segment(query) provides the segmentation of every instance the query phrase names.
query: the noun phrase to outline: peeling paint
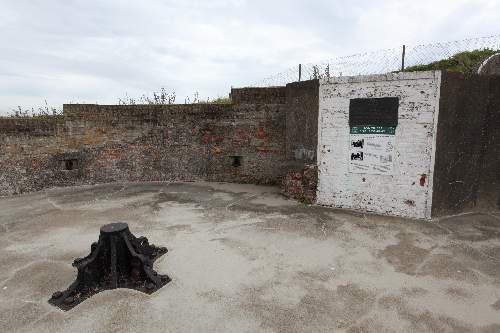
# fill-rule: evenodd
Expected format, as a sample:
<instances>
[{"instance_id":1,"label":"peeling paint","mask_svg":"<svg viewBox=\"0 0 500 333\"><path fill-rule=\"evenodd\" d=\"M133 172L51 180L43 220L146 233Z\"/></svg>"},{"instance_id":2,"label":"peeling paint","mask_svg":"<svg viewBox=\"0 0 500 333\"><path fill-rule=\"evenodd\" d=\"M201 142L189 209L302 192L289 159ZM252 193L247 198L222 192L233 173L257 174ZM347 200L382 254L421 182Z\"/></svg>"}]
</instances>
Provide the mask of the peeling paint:
<instances>
[{"instance_id":1,"label":"peeling paint","mask_svg":"<svg viewBox=\"0 0 500 333\"><path fill-rule=\"evenodd\" d=\"M430 207L432 199L432 189L426 181L423 187L413 185L424 173L428 179L432 177L431 162L435 137L433 130L435 118L439 103L440 72L418 72L381 75L332 78L334 79L320 81L318 133L319 145L318 151L319 181L317 193L317 204L416 218L430 218ZM381 98L384 97L399 97L399 106L397 124L393 135L386 131L381 134L352 134L349 125L349 108L351 99L370 98ZM362 140L365 146L368 139L375 136L376 143L384 144L384 158L371 152L371 164L367 163L366 146L360 147ZM374 168L375 161L386 163L384 168ZM389 141L391 146L388 151L386 146ZM355 163L359 167L352 168Z\"/></svg>"}]
</instances>

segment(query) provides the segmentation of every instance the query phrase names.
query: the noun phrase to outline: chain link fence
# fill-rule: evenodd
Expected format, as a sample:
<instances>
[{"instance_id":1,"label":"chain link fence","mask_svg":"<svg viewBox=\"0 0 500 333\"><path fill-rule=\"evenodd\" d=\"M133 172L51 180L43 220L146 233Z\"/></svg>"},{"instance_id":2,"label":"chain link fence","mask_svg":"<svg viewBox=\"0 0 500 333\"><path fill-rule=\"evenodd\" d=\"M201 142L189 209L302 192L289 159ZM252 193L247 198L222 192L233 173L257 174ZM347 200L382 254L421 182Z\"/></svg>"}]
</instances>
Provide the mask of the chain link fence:
<instances>
[{"instance_id":1,"label":"chain link fence","mask_svg":"<svg viewBox=\"0 0 500 333\"><path fill-rule=\"evenodd\" d=\"M382 74L397 71L404 69L411 69L415 66L427 65L437 61L449 59L462 52L469 51L480 51L487 50L481 54L495 53L490 51L496 51L500 50L500 35L493 36L467 39L456 41L442 42L422 45L408 46L338 57L330 59L317 63L302 64L266 78L251 85L255 87L282 86L288 83L299 81L325 77Z\"/></svg>"}]
</instances>

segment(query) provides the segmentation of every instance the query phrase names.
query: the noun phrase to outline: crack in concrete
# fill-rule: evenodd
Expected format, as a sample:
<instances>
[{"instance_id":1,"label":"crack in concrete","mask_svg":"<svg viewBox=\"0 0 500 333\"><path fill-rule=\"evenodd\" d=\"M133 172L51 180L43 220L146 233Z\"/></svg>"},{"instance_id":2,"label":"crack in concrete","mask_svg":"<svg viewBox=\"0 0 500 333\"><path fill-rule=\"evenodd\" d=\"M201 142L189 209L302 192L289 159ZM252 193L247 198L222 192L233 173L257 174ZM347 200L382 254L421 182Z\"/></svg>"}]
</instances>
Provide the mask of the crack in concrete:
<instances>
[{"instance_id":1,"label":"crack in concrete","mask_svg":"<svg viewBox=\"0 0 500 333\"><path fill-rule=\"evenodd\" d=\"M228 211L229 211L230 208L241 202L245 200L252 200L260 196L259 194L254 194L256 195L252 195L249 197L245 197L232 202L225 206L225 210ZM264 194L266 193L261 193Z\"/></svg>"},{"instance_id":2,"label":"crack in concrete","mask_svg":"<svg viewBox=\"0 0 500 333\"><path fill-rule=\"evenodd\" d=\"M31 327L35 326L41 321L46 318L49 314L51 314L55 312L54 310L50 310L48 311L47 311L41 315L35 320L31 323L30 322L29 327ZM38 305L41 303L37 303Z\"/></svg>"},{"instance_id":3,"label":"crack in concrete","mask_svg":"<svg viewBox=\"0 0 500 333\"><path fill-rule=\"evenodd\" d=\"M67 264L67 262L62 260L57 260L49 259L46 257L44 257L39 260L34 260L20 267L18 267L12 271L11 272L10 276L1 281L0 282L0 286L3 286L2 287L7 283L14 278L17 273L30 267L31 266L36 264L40 262L47 262L51 263L62 264L61 263L65 265Z\"/></svg>"},{"instance_id":4,"label":"crack in concrete","mask_svg":"<svg viewBox=\"0 0 500 333\"><path fill-rule=\"evenodd\" d=\"M447 240L450 244L450 245L458 247L471 249L486 258L495 262L500 263L500 258L495 257L491 256L479 249L475 248L470 245L458 242L453 240L448 238L447 236ZM448 236L452 235L456 236L458 234L456 232L450 229L438 224L431 221L426 222L429 223L447 232ZM464 215L469 215L467 214L462 214L459 216ZM490 216L492 215L488 214L486 215Z\"/></svg>"},{"instance_id":5,"label":"crack in concrete","mask_svg":"<svg viewBox=\"0 0 500 333\"><path fill-rule=\"evenodd\" d=\"M53 206L55 209L60 210L64 210L61 206L57 205L54 201L50 199L49 195L48 190L44 190L44 194L45 198L49 204Z\"/></svg>"},{"instance_id":6,"label":"crack in concrete","mask_svg":"<svg viewBox=\"0 0 500 333\"><path fill-rule=\"evenodd\" d=\"M37 196L35 200L43 201L41 208L28 203L27 208L35 207L37 211L33 213L23 211L22 206L15 206L16 220L34 222L20 228L1 224L0 230L11 229L9 234L1 237L3 242L19 239L18 249L29 250L20 260L24 267L17 268L9 262L4 269L7 275L0 284L0 295L21 295L16 304L10 304L6 296L1 302L4 308L13 307L15 316L30 310L29 316L7 319L18 328L30 331L43 330L70 330L82 323L78 316L64 316L56 310L50 310L43 297L56 282L33 287L16 290L16 281L39 270L34 265L42 263L40 267L46 271L33 278L33 285L54 276L53 268L69 273L67 260L49 260L53 252L49 248L33 246L29 232L51 235L59 232L61 226L82 233L81 225L89 222L94 229L101 220L112 218L137 219L136 207L122 207L122 202L162 202L158 194L167 193L174 205L160 208L169 221L157 222L157 211L147 211L136 224L136 228L146 228L159 239L168 240L166 244L174 250L171 257L157 263L169 267L177 274L169 289L168 302L177 297L187 302L179 302L176 312L161 312L168 307L165 294L154 295L148 301L154 309L154 320L175 322L176 327L194 320L188 315L191 308L215 310L217 315L225 316L233 310L236 317L250 317L254 311L252 323L261 319L280 324L287 318L276 301L294 305L299 297L302 301L289 318L302 324L304 311L317 311L315 327L321 330L338 323L343 325L342 331L358 331L374 325L371 329L380 330L392 317L384 318L390 312L398 317L399 303L384 309L383 297L402 297L416 308L400 310L411 319L399 318L395 325L411 320L423 322L433 320L444 328L450 327L438 317L439 313L453 319L465 316L464 322L479 328L483 319L491 323L499 322L492 310L484 309L497 300L496 259L498 236L474 238L470 241L461 239L469 235L469 229L454 229L453 220L442 223L434 221L428 226L423 222L414 223L399 219L387 220L367 214L351 215L341 211L327 210L328 214L317 208L297 209L271 200L270 192L233 192L229 195L213 196L213 192L206 189L190 188L181 193L190 193L189 200L173 192L178 188L154 187L137 188L133 185L121 184L116 186L51 194L51 203L47 197ZM379 249L392 244L398 231L412 234L413 245L427 249L429 254L415 268L416 276L394 271L389 263L375 255ZM112 307L82 308L88 319L103 325L115 321L119 312L124 325L134 325L148 318L130 313L127 298ZM446 256L441 257L428 270L455 268L455 261L465 259L461 265L476 276L473 285L459 273L446 271L443 276L424 274L429 258L446 250ZM350 316L345 314L345 303L359 295L363 296L363 290L374 291L373 305L369 311ZM463 297L454 310L450 298L445 293L449 286L470 290L470 295ZM496 225L483 218L478 221L473 217L461 219L481 228L483 235L496 231ZM335 300L328 292L335 293L337 286L357 283L362 291L348 289ZM264 288L261 297L246 299L245 285L255 289ZM192 295L200 292L200 297L206 297L205 290L216 290L213 305ZM48 210L47 226L35 224L39 210ZM477 320L463 306L466 301L480 309ZM188 233L169 232L179 223L193 227ZM100 211L88 219L83 217L97 201ZM424 288L424 294L406 294L404 288ZM75 212L61 213L53 208L69 210L77 206ZM74 247L87 245L82 237ZM102 319L104 310L110 313L111 319ZM305 286L311 285L309 294L303 294ZM58 263L52 268L41 261ZM479 254L483 248L491 259ZM401 252L396 252L397 259L405 259ZM99 304L116 296L109 294ZM211 273L216 268L225 274ZM357 297L358 304L368 300ZM193 272L204 277L201 281ZM330 304L333 310L325 313ZM9 286L2 294L2 286ZM66 237L66 228L60 237ZM279 321L272 318L281 315Z\"/></svg>"},{"instance_id":7,"label":"crack in concrete","mask_svg":"<svg viewBox=\"0 0 500 333\"><path fill-rule=\"evenodd\" d=\"M128 188L129 187L125 184L122 184L120 189L112 192L103 196L105 197L101 199L98 196L95 200L94 198L94 202L98 202L104 200L108 200L113 196L119 193L124 191L124 190Z\"/></svg>"},{"instance_id":8,"label":"crack in concrete","mask_svg":"<svg viewBox=\"0 0 500 333\"><path fill-rule=\"evenodd\" d=\"M500 216L498 216L494 214L486 214L486 215L494 218L498 220L500 220Z\"/></svg>"}]
</instances>

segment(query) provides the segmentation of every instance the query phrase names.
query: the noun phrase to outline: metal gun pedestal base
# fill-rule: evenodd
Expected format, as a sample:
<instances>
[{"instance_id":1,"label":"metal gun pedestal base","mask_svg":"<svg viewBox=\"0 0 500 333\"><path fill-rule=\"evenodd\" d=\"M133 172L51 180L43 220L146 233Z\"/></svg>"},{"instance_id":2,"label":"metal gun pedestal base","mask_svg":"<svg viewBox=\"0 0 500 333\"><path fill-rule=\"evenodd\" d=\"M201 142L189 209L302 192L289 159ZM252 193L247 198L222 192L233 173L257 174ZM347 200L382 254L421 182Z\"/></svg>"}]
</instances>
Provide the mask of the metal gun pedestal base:
<instances>
[{"instance_id":1,"label":"metal gun pedestal base","mask_svg":"<svg viewBox=\"0 0 500 333\"><path fill-rule=\"evenodd\" d=\"M78 274L76 279L66 291L56 291L48 302L64 310L69 310L91 296L104 290L120 288L128 288L151 294L172 280L166 275L161 275L153 270L153 262L168 251L165 247L157 247L149 243L146 237L136 238L130 231L127 223L111 223L101 227L98 242L91 245L91 251L89 255L75 260L72 265L77 268Z\"/></svg>"}]
</instances>

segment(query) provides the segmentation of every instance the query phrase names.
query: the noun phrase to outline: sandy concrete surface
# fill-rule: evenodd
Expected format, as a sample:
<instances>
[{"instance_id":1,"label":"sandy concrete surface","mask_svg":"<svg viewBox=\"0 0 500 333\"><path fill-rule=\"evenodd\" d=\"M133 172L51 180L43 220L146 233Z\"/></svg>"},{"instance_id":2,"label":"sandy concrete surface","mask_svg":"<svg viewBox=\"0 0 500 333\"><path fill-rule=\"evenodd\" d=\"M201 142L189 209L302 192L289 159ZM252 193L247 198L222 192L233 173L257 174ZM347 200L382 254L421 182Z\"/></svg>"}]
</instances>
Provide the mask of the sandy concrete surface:
<instances>
[{"instance_id":1,"label":"sandy concrete surface","mask_svg":"<svg viewBox=\"0 0 500 333\"><path fill-rule=\"evenodd\" d=\"M428 332L500 332L500 215L466 215L429 222L377 216L303 205L283 198L276 188L246 185L207 183L128 183L56 189L38 193L0 199L0 332ZM71 265L74 258L88 255L92 241L97 241L100 225L117 221L127 222L135 236L147 236L152 243L167 247L170 251L155 262L155 271L168 274L174 280L151 296L132 290L120 289L99 293L66 313L46 303L52 293L66 288L76 278L76 270Z\"/></svg>"}]
</instances>

